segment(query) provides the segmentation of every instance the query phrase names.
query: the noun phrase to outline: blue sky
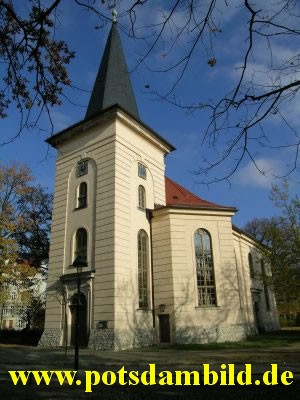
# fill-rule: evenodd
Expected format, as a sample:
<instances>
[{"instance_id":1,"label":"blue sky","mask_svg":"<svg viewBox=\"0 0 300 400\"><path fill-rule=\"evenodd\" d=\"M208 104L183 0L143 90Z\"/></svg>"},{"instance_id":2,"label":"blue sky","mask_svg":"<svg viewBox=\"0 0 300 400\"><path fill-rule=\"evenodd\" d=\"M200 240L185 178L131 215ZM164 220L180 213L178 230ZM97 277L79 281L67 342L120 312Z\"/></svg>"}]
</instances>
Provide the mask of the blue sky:
<instances>
[{"instance_id":1,"label":"blue sky","mask_svg":"<svg viewBox=\"0 0 300 400\"><path fill-rule=\"evenodd\" d=\"M183 37L171 51L168 47L168 36L174 34L174 27L170 26L164 41L151 53L145 64L136 69L137 62L146 50L146 41L129 38L121 32L121 36L139 108L141 119L174 145L178 149L166 158L166 172L168 176L202 198L224 205L236 206L239 210L233 221L242 228L248 220L258 217L267 217L277 213L269 199L271 185L281 183L274 175L283 173L285 167L293 157L290 147L276 152L265 147L259 147L255 141L251 145L256 161L265 173L261 175L249 160L244 160L238 172L232 177L231 182L221 182L209 185L199 184L204 178L194 173L199 168L203 157L214 157L213 152L206 144L202 144L203 135L209 120L208 110L200 110L190 114L164 101L158 100L153 92L165 93L172 85L176 79L176 71L165 74L151 71L168 65L184 53L187 37ZM174 94L183 104L216 99L233 88L237 78L241 59L241 51L246 45L244 39L246 32L246 16L239 7L240 0L233 0L228 8L222 0L219 4L218 23L222 31L216 35L213 55L207 47L199 47L192 62L189 66L183 79L176 88ZM94 29L100 23L93 14L83 11L71 1L64 1L61 6L57 28L57 35L62 36L76 53L76 57L70 65L70 74L73 85L82 89L67 89L62 106L53 108L52 117L55 133L83 118L100 61L110 25L106 25L101 29ZM44 115L41 122L42 130L24 131L21 136L9 144L0 147L0 157L6 164L15 161L28 164L38 182L52 190L54 186L55 166L55 151L46 145L45 140L49 135L49 125ZM151 6L143 7L138 15L138 27L163 19L162 2L166 12L170 2L151 0ZM277 78L266 74L267 54L263 41L251 60L258 82ZM18 124L18 114L12 107L8 118L0 121L1 141L7 141L16 132ZM275 116L265 127L272 135L272 140L279 144L288 139L281 121ZM288 43L277 41L275 51L276 59L287 59L295 53L296 45L291 39ZM284 112L295 128L299 129L299 120L300 103L296 97L294 102L285 106ZM289 179L292 193L298 193L299 175L293 174ZM218 60L213 69L206 63L213 56ZM120 15L128 2L124 0L119 9ZM120 16L120 28L128 22ZM142 28L136 32L142 36ZM23 1L21 5L26 7L27 2ZM176 23L180 25L180 15ZM146 89L144 85L149 85L150 89ZM66 98L72 99L72 105Z\"/></svg>"}]
</instances>

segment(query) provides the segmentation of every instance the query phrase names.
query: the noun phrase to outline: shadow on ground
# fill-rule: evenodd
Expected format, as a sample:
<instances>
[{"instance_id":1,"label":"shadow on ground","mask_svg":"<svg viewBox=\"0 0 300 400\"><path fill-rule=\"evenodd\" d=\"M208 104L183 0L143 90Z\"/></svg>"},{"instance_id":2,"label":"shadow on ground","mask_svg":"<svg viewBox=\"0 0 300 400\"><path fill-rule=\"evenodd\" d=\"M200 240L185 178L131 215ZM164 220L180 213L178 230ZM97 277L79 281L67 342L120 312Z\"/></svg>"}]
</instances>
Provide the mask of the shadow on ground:
<instances>
[{"instance_id":1,"label":"shadow on ground","mask_svg":"<svg viewBox=\"0 0 300 400\"><path fill-rule=\"evenodd\" d=\"M168 399L177 400L196 399L207 400L263 400L267 399L278 400L289 400L298 398L300 391L300 349L299 332L281 334L282 339L286 340L288 335L289 343L282 341L282 347L256 348L247 349L243 348L204 350L179 350L175 347L163 348L151 348L136 350L116 352L105 351L97 352L87 349L80 349L80 374L84 377L84 370L106 371L110 370L117 371L124 365L127 370L147 371L150 362L156 364L157 371L168 370L201 370L202 364L209 363L216 371L220 370L220 365L232 363L236 365L237 371L243 369L245 363L251 363L254 376L252 382L260 378L262 373L273 363L278 364L280 373L286 370L292 371L295 377L294 382L288 386L280 384L273 386L259 385L237 386L204 386L201 382L200 386L144 386L140 384L136 386L124 386L116 385L110 386L100 385L93 387L93 393L85 393L85 384L71 386L65 385L61 386L55 381L48 386L42 384L38 386L33 382L25 386L21 385L13 386L7 371L12 370L72 370L74 361L74 349L46 349L26 346L0 345L0 390L1 398L8 400L39 400L89 399L110 400L153 400Z\"/></svg>"}]
</instances>

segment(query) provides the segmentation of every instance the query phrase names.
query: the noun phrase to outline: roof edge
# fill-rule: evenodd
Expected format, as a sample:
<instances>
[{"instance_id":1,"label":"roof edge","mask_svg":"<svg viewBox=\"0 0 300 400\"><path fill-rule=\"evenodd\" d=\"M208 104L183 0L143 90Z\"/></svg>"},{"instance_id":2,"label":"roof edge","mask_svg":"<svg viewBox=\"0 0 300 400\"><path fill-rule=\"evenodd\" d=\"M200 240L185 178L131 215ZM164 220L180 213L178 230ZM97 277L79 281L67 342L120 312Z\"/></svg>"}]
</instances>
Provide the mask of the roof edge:
<instances>
[{"instance_id":1,"label":"roof edge","mask_svg":"<svg viewBox=\"0 0 300 400\"><path fill-rule=\"evenodd\" d=\"M166 176L165 178L166 188L166 205L171 207L184 208L207 209L226 210L230 211L235 212L237 211L236 207L231 206L227 206L215 203L204 199L200 197ZM174 190L170 188L175 188L176 192L180 192L179 196L183 195L183 198L178 197L174 192L171 200L171 192ZM173 199L176 199L176 201L172 200Z\"/></svg>"},{"instance_id":2,"label":"roof edge","mask_svg":"<svg viewBox=\"0 0 300 400\"><path fill-rule=\"evenodd\" d=\"M160 206L159 204L153 211L165 209L170 209L189 210L193 210L198 211L196 210L211 211L231 212L235 213L239 210L238 209L234 207L225 207L227 206L221 207L223 206L210 207L191 205L164 205Z\"/></svg>"},{"instance_id":3,"label":"roof edge","mask_svg":"<svg viewBox=\"0 0 300 400\"><path fill-rule=\"evenodd\" d=\"M267 248L269 247L265 245L258 240L252 235L248 233L234 224L232 224L232 229L237 233L245 236L251 240L255 242L260 246L265 247L263 248Z\"/></svg>"},{"instance_id":4,"label":"roof edge","mask_svg":"<svg viewBox=\"0 0 300 400\"><path fill-rule=\"evenodd\" d=\"M148 125L130 113L118 104L115 104L103 110L102 110L90 117L82 120L76 123L53 135L46 139L45 142L49 144L54 147L59 144L68 139L64 137L73 130L79 129L102 116L104 117L107 114L115 112L116 115L118 110L120 110L131 118L136 122L149 131L167 146L170 150L170 152L177 149L169 142L165 139L152 128Z\"/></svg>"}]
</instances>

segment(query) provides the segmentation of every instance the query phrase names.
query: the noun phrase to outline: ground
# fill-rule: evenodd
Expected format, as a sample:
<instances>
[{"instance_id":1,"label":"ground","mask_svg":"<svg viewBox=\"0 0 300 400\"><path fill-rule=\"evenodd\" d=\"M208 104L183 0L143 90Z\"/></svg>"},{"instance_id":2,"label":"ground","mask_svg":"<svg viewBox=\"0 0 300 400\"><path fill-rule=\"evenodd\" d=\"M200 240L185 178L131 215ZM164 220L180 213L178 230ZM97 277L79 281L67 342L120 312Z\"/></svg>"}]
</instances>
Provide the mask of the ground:
<instances>
[{"instance_id":1,"label":"ground","mask_svg":"<svg viewBox=\"0 0 300 400\"><path fill-rule=\"evenodd\" d=\"M14 346L0 345L0 392L3 399L94 399L103 399L112 400L119 399L132 400L139 399L152 400L169 399L176 400L183 399L242 400L263 399L282 400L294 398L300 393L300 331L291 330L272 337L268 336L242 344L233 344L210 346L171 346L138 350L115 352L106 351L98 352L86 349L80 349L80 369L79 374L82 384L70 386L66 385L60 386L56 381L48 386L44 384L38 385L32 380L27 386L20 385L14 386L11 381L7 371L12 370L73 370L74 349L45 349L37 347ZM222 386L218 385L208 386L200 382L200 386L164 386L156 385L116 386L96 385L91 387L92 392L86 393L85 370L101 372L112 371L116 373L123 365L127 371L144 371L149 370L149 364L155 364L157 381L160 371L167 370L174 372L175 370L198 371L203 370L203 364L209 364L209 369L221 372L221 365L235 364L235 374L245 369L245 364L251 364L253 382L261 380L264 372L271 369L271 364L277 364L279 384L273 386L261 384ZM293 383L287 386L280 383L280 375L286 371L291 371L293 375Z\"/></svg>"}]
</instances>

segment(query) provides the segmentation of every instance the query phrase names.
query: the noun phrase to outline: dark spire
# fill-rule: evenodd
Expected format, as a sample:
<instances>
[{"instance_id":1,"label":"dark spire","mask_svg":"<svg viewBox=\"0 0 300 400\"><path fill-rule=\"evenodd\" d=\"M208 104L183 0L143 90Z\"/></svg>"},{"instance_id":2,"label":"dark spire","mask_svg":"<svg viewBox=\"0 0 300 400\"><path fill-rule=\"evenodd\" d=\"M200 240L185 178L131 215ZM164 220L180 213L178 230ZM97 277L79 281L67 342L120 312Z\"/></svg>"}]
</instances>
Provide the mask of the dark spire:
<instances>
[{"instance_id":1,"label":"dark spire","mask_svg":"<svg viewBox=\"0 0 300 400\"><path fill-rule=\"evenodd\" d=\"M87 110L85 118L86 119L111 106L117 104L137 119L139 119L139 114L133 90L130 79L124 54L120 38L117 27L117 23L113 22L107 41L100 66L93 89Z\"/></svg>"}]
</instances>

